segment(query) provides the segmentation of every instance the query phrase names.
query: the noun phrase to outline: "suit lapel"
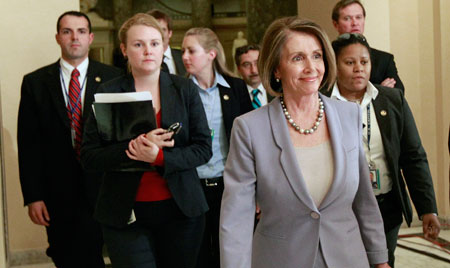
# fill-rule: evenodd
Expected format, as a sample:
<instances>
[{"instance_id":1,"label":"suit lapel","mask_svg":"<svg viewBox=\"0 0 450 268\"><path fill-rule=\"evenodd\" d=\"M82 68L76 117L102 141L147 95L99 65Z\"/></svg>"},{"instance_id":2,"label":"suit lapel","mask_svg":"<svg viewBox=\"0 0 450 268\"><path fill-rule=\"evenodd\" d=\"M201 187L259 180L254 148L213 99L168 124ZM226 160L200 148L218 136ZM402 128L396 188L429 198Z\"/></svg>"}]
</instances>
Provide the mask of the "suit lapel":
<instances>
[{"instance_id":1,"label":"suit lapel","mask_svg":"<svg viewBox=\"0 0 450 268\"><path fill-rule=\"evenodd\" d=\"M383 94L381 90L379 90L379 93L376 99L372 101L373 107L380 132L382 138L383 146L387 158L392 155L391 148L396 148L396 146L391 146L390 141L393 140L391 134L392 132L390 120L390 116L394 116L390 114L390 110L388 106L389 100ZM392 159L389 158L387 162L391 162Z\"/></svg>"},{"instance_id":2,"label":"suit lapel","mask_svg":"<svg viewBox=\"0 0 450 268\"><path fill-rule=\"evenodd\" d=\"M63 93L61 86L60 69L59 64L59 60L49 69L48 76L43 82L48 90L52 98L53 104L55 105L55 109L57 113L66 127L70 128L70 120L68 116L68 113Z\"/></svg>"},{"instance_id":3,"label":"suit lapel","mask_svg":"<svg viewBox=\"0 0 450 268\"><path fill-rule=\"evenodd\" d=\"M316 210L316 207L306 187L303 176L300 170L295 153L293 144L292 144L288 129L288 126L282 110L279 98L277 98L269 104L269 118L275 142L281 151L280 158L280 163L285 175L295 194L304 204L312 210Z\"/></svg>"},{"instance_id":4,"label":"suit lapel","mask_svg":"<svg viewBox=\"0 0 450 268\"><path fill-rule=\"evenodd\" d=\"M344 184L343 181L345 178L345 171L347 159L347 154L345 150L344 145L343 139L345 139L343 132L341 121L335 106L332 103L329 98L325 97L321 97L324 103L325 108L326 120L330 136L330 140L333 152L334 166L334 175L332 184L328 192L320 205L321 209L333 202L336 198L340 196L341 192L341 188Z\"/></svg>"},{"instance_id":5,"label":"suit lapel","mask_svg":"<svg viewBox=\"0 0 450 268\"><path fill-rule=\"evenodd\" d=\"M165 72L160 72L160 94L161 116L161 127L167 126L171 124L170 120L176 116L173 113L177 110L169 107L177 107L178 103L177 104L178 95L176 92L169 74Z\"/></svg>"}]
</instances>

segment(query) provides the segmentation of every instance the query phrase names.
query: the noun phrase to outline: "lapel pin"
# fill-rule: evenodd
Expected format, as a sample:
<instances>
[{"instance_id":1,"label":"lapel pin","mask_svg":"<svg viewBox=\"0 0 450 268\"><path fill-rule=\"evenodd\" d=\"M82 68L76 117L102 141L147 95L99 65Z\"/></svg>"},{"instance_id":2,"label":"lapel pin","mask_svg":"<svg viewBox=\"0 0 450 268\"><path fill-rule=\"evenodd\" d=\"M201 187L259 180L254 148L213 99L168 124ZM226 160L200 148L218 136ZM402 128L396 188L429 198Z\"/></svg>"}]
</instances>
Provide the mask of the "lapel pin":
<instances>
[{"instance_id":1,"label":"lapel pin","mask_svg":"<svg viewBox=\"0 0 450 268\"><path fill-rule=\"evenodd\" d=\"M224 95L223 98L225 100L229 100L229 96L228 95Z\"/></svg>"},{"instance_id":2,"label":"lapel pin","mask_svg":"<svg viewBox=\"0 0 450 268\"><path fill-rule=\"evenodd\" d=\"M381 116L386 116L387 115L387 111L385 110L381 110L380 112Z\"/></svg>"},{"instance_id":3,"label":"lapel pin","mask_svg":"<svg viewBox=\"0 0 450 268\"><path fill-rule=\"evenodd\" d=\"M96 78L95 76L95 81L97 82L101 82L101 77L97 76Z\"/></svg>"}]
</instances>

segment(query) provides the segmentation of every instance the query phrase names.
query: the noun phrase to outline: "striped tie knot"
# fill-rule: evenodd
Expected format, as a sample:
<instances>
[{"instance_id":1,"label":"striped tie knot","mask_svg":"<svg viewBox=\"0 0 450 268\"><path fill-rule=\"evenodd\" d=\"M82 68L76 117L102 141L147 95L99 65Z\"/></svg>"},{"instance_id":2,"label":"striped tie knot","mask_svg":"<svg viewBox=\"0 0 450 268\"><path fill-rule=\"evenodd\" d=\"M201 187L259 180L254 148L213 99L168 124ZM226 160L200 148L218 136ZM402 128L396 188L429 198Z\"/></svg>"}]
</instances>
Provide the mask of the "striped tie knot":
<instances>
[{"instance_id":1,"label":"striped tie knot","mask_svg":"<svg viewBox=\"0 0 450 268\"><path fill-rule=\"evenodd\" d=\"M80 75L80 72L75 68L72 72L71 76L73 80L75 77L77 80Z\"/></svg>"},{"instance_id":2,"label":"striped tie knot","mask_svg":"<svg viewBox=\"0 0 450 268\"><path fill-rule=\"evenodd\" d=\"M252 104L253 108L257 109L257 108L261 107L261 103L258 97L258 95L262 92L257 88L255 89L253 89L251 93L252 93Z\"/></svg>"}]
</instances>

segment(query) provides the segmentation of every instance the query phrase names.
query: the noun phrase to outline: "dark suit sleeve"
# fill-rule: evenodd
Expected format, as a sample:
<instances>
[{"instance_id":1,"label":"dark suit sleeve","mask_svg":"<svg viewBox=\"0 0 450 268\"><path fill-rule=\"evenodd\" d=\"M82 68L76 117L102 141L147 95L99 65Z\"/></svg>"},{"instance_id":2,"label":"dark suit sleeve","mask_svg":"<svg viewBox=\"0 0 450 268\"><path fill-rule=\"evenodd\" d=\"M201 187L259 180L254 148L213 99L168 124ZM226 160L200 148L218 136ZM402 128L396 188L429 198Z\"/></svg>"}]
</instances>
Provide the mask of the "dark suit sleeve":
<instances>
[{"instance_id":1,"label":"dark suit sleeve","mask_svg":"<svg viewBox=\"0 0 450 268\"><path fill-rule=\"evenodd\" d=\"M404 90L405 92L404 86L398 74L398 73L394 59L394 56L390 54L390 59L389 59L386 71L385 78L394 78L396 82L395 87L401 89L404 94Z\"/></svg>"},{"instance_id":2,"label":"dark suit sleeve","mask_svg":"<svg viewBox=\"0 0 450 268\"><path fill-rule=\"evenodd\" d=\"M18 154L20 179L25 205L37 201L44 200L45 193L44 176L45 176L43 158L43 157L39 154L45 150L43 145L37 111L36 100L33 95L33 87L28 76L25 76L22 83L21 92L21 98L19 107L18 118L17 141L18 139Z\"/></svg>"},{"instance_id":3,"label":"dark suit sleeve","mask_svg":"<svg viewBox=\"0 0 450 268\"><path fill-rule=\"evenodd\" d=\"M90 171L100 171L104 172L109 171L120 171L127 170L132 171L150 169L150 164L133 160L128 157L125 152L128 147L129 140L127 141L115 143L104 143L98 133L97 125L94 113L91 113L85 123L82 142L81 155L81 162L85 170ZM99 88L98 92L106 92L106 91L102 84Z\"/></svg>"},{"instance_id":4,"label":"dark suit sleeve","mask_svg":"<svg viewBox=\"0 0 450 268\"><path fill-rule=\"evenodd\" d=\"M412 113L406 100L402 95L401 98L402 100L403 128L400 148L401 150L399 163L411 197L419 216L429 213L437 213L437 208L435 196L432 179L425 151L421 143L421 141Z\"/></svg>"},{"instance_id":5,"label":"dark suit sleeve","mask_svg":"<svg viewBox=\"0 0 450 268\"><path fill-rule=\"evenodd\" d=\"M195 168L207 162L212 156L212 152L211 145L212 141L209 128L207 122L206 116L200 96L197 88L192 81L189 81L187 92L187 107L189 124L189 143L185 146L176 146L171 148L167 147L163 149L164 153L164 168L165 172L164 176L179 171Z\"/></svg>"}]
</instances>

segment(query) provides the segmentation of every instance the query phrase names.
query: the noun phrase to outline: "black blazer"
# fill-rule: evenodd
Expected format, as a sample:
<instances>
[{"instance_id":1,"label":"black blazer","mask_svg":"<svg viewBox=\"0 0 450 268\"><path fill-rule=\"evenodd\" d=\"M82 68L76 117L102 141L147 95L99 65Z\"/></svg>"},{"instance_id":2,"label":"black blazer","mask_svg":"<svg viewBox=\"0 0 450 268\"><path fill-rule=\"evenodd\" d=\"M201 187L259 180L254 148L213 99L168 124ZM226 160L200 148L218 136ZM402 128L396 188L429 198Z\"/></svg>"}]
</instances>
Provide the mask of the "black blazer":
<instances>
[{"instance_id":1,"label":"black blazer","mask_svg":"<svg viewBox=\"0 0 450 268\"><path fill-rule=\"evenodd\" d=\"M164 148L164 168L155 168L166 179L171 193L175 201L183 213L189 217L197 216L207 211L208 207L195 168L205 163L212 157L211 144L211 139L205 113L197 88L191 80L164 72L160 72L161 128L168 128L173 122L180 122L183 126L181 130L174 138L175 144L174 148ZM94 216L100 223L117 227L122 227L126 226L135 202L135 197L143 172L139 171L117 171L116 166L142 167L150 164L129 159L125 152L128 147L129 141L119 143L109 144L99 138L95 119L92 113L85 126L81 154L81 160L85 170L95 170L104 172L103 181L100 191ZM100 91L112 93L117 92L135 92L134 78L130 75L120 77L102 85Z\"/></svg>"},{"instance_id":2,"label":"black blazer","mask_svg":"<svg viewBox=\"0 0 450 268\"><path fill-rule=\"evenodd\" d=\"M79 207L79 202L86 202L86 198L94 200L96 192L92 184L96 183L94 179L86 178L86 174L82 171L81 166L72 147L70 122L68 115L60 80L60 65L58 60L57 62L39 69L24 76L21 89L21 97L18 116L18 131L17 135L20 179L24 201L25 205L37 201L43 200L46 204L53 221L61 218L70 219L74 213L69 208ZM89 116L94 94L101 83L110 80L122 73L119 69L90 60L87 72L87 82L84 102L83 121Z\"/></svg>"},{"instance_id":3,"label":"black blazer","mask_svg":"<svg viewBox=\"0 0 450 268\"><path fill-rule=\"evenodd\" d=\"M253 110L251 103L250 97L245 82L241 79L225 75L223 75L224 78L230 86L230 88L224 87L219 84L219 91L222 110L225 129L228 142L230 141L231 131L233 124L235 118L252 110Z\"/></svg>"},{"instance_id":4,"label":"black blazer","mask_svg":"<svg viewBox=\"0 0 450 268\"><path fill-rule=\"evenodd\" d=\"M372 48L371 49L371 70L370 81L374 84L381 84L381 82L387 78L394 78L396 82L395 87L401 89L404 94L404 86L398 75L397 69L394 61L394 57L392 54Z\"/></svg>"},{"instance_id":5,"label":"black blazer","mask_svg":"<svg viewBox=\"0 0 450 268\"><path fill-rule=\"evenodd\" d=\"M428 213L437 213L437 208L434 189L427 159L412 113L406 100L402 92L398 89L387 88L379 85L375 85L379 92L378 97L372 101L381 134L389 171L393 180L393 190L397 200L396 205L403 214L409 227L412 220L412 210L405 183L419 216ZM385 219L385 226L389 224L389 219Z\"/></svg>"},{"instance_id":6,"label":"black blazer","mask_svg":"<svg viewBox=\"0 0 450 268\"><path fill-rule=\"evenodd\" d=\"M186 70L182 60L182 51L178 49L171 48L171 52L174 60L177 73L179 75L184 77L186 74Z\"/></svg>"},{"instance_id":7,"label":"black blazer","mask_svg":"<svg viewBox=\"0 0 450 268\"><path fill-rule=\"evenodd\" d=\"M412 220L412 209L409 196L406 190L406 185L419 216L428 213L437 213L437 208L431 174L429 168L428 162L412 113L406 100L400 89L394 88L389 88L378 85L374 85L379 91L377 98L372 101L377 121L380 131L388 169L393 181L393 187L391 192L394 198L393 203L388 206L388 211L384 211L380 206L386 231L402 223L402 213L409 227ZM331 91L324 92L327 96L331 96Z\"/></svg>"}]
</instances>

